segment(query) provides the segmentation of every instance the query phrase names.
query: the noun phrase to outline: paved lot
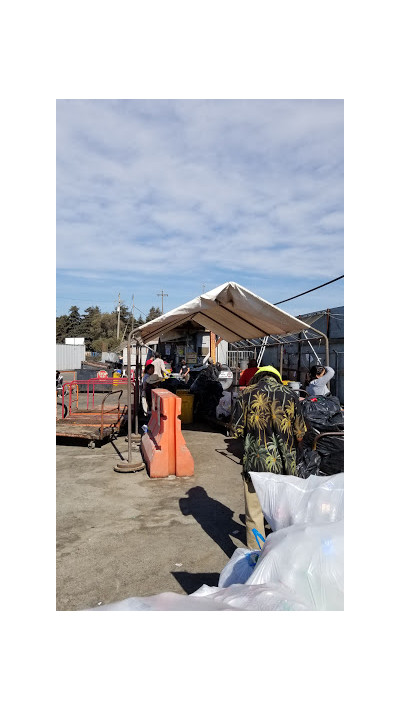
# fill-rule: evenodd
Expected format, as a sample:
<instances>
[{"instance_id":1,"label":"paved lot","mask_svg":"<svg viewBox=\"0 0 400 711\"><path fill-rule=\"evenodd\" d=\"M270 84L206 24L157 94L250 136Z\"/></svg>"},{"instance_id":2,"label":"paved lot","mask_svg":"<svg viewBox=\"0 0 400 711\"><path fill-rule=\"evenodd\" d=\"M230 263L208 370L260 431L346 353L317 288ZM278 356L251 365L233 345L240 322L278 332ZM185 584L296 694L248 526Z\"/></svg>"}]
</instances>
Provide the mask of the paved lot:
<instances>
[{"instance_id":1,"label":"paved lot","mask_svg":"<svg viewBox=\"0 0 400 711\"><path fill-rule=\"evenodd\" d=\"M134 596L151 595L168 591L189 594L204 584L216 585L221 571L237 546L245 546L244 509L240 461L241 443L202 425L181 428L195 463L195 475L189 478L150 479L145 470L134 474L116 473L114 467L121 457L127 458L125 435L91 451L84 442L57 444L57 610L82 610Z\"/></svg>"}]
</instances>

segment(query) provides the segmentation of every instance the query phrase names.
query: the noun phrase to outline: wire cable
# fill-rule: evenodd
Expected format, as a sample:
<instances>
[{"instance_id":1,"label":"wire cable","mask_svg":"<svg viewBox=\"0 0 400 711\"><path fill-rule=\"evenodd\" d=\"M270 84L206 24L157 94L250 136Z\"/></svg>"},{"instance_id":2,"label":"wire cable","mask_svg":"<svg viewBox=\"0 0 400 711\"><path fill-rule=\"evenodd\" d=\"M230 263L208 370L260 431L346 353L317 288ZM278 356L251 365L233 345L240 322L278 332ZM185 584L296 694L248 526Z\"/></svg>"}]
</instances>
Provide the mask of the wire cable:
<instances>
[{"instance_id":1,"label":"wire cable","mask_svg":"<svg viewBox=\"0 0 400 711\"><path fill-rule=\"evenodd\" d=\"M278 305L297 298L303 295L311 292L315 290L319 289L340 279L344 278L344 275L342 275L338 277L323 284L306 291L301 293L297 295L281 301L280 302L276 302L272 305Z\"/></svg>"}]
</instances>

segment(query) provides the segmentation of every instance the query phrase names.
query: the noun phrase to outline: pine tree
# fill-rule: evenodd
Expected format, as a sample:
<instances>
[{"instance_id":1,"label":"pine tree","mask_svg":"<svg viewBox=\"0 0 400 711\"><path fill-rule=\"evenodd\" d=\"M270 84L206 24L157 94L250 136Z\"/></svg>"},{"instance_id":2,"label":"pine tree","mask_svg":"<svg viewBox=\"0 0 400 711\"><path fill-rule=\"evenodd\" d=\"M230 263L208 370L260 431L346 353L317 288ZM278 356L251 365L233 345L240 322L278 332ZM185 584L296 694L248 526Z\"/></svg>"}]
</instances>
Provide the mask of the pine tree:
<instances>
[{"instance_id":1,"label":"pine tree","mask_svg":"<svg viewBox=\"0 0 400 711\"><path fill-rule=\"evenodd\" d=\"M82 318L79 312L79 308L76 306L71 306L67 317L66 328L66 337L79 337L80 335Z\"/></svg>"},{"instance_id":2,"label":"pine tree","mask_svg":"<svg viewBox=\"0 0 400 711\"><path fill-rule=\"evenodd\" d=\"M146 320L146 322L148 322L162 315L161 310L157 307L152 306L149 311Z\"/></svg>"}]
</instances>

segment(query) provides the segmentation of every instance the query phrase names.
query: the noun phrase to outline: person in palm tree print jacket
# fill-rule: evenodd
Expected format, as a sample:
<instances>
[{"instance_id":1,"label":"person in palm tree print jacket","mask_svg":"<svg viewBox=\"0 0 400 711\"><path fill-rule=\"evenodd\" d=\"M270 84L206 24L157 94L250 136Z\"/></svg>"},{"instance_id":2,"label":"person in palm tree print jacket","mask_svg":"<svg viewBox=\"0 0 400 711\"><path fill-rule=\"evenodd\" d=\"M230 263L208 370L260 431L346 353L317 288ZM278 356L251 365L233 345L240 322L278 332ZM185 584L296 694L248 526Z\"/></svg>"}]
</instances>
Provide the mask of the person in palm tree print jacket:
<instances>
[{"instance_id":1,"label":"person in palm tree print jacket","mask_svg":"<svg viewBox=\"0 0 400 711\"><path fill-rule=\"evenodd\" d=\"M265 537L264 517L249 474L250 471L262 471L288 475L296 475L296 456L297 450L307 430L304 419L301 413L297 396L290 387L283 385L279 372L272 366L265 366L257 371L252 380L252 384L245 388L237 399L232 418L231 430L234 437L244 437L243 470L247 544L249 548L258 548L252 529L255 528Z\"/></svg>"}]
</instances>

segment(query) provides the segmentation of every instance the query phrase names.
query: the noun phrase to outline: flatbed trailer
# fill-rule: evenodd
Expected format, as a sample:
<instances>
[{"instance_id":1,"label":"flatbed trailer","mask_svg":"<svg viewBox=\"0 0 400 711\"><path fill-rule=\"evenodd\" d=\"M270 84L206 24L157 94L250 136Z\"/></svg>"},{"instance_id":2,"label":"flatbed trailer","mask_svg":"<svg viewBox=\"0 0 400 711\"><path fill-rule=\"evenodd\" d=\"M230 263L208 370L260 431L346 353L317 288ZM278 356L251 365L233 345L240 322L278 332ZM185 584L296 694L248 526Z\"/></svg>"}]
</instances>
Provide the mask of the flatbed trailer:
<instances>
[{"instance_id":1,"label":"flatbed trailer","mask_svg":"<svg viewBox=\"0 0 400 711\"><path fill-rule=\"evenodd\" d=\"M108 440L118 433L127 420L127 406L121 403L122 390L115 390L106 394L102 399L101 403L95 403L95 386L99 383L94 380L86 381L73 381L67 384L69 405L67 406L64 388L62 394L62 401L57 403L57 410L61 404L61 417L57 411L56 426L56 437L67 437L88 440L88 447L94 448L97 442ZM105 403L109 398L118 394L118 400L116 404L110 405ZM85 385L87 392L85 399L82 390ZM87 406L82 409L82 401ZM92 387L92 393L89 392Z\"/></svg>"}]
</instances>

